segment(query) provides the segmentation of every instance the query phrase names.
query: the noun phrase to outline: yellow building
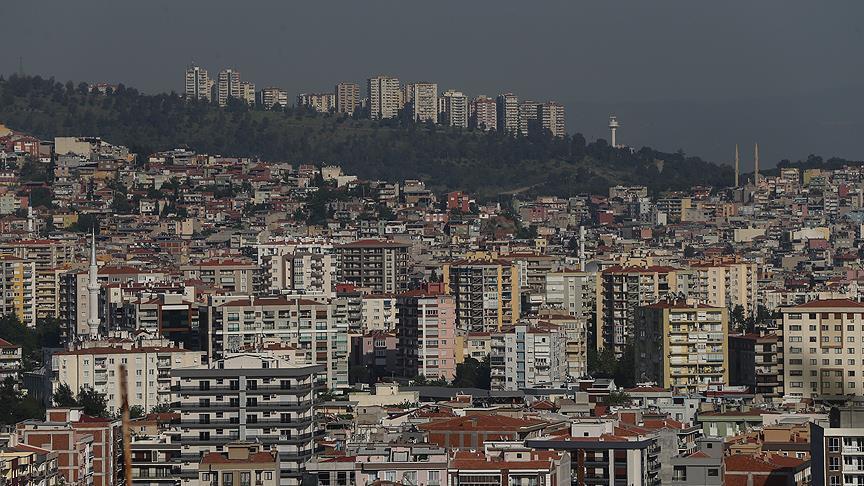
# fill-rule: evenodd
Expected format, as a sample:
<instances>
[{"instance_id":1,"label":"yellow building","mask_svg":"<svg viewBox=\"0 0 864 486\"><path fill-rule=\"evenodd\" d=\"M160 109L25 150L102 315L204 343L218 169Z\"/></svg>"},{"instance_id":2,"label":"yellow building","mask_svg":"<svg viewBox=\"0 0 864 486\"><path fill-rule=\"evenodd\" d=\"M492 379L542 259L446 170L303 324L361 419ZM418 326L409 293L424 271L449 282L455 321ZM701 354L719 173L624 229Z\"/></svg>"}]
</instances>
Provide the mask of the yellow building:
<instances>
[{"instance_id":1,"label":"yellow building","mask_svg":"<svg viewBox=\"0 0 864 486\"><path fill-rule=\"evenodd\" d=\"M446 293L453 295L456 301L457 329L463 332L493 332L500 331L504 325L516 324L519 320L521 311L520 271L517 263L508 259L490 257L470 259L444 264L442 270Z\"/></svg>"},{"instance_id":2,"label":"yellow building","mask_svg":"<svg viewBox=\"0 0 864 486\"><path fill-rule=\"evenodd\" d=\"M728 312L726 308L710 306L705 304L689 304L683 301L671 302L662 301L651 305L643 306L638 309L635 330L636 381L652 381L665 388L672 388L674 393L694 393L705 392L713 386L729 385Z\"/></svg>"},{"instance_id":3,"label":"yellow building","mask_svg":"<svg viewBox=\"0 0 864 486\"><path fill-rule=\"evenodd\" d=\"M34 292L36 285L36 274L35 263L10 255L0 255L0 311L1 315L15 314L22 323L30 327L36 327L36 304Z\"/></svg>"}]
</instances>

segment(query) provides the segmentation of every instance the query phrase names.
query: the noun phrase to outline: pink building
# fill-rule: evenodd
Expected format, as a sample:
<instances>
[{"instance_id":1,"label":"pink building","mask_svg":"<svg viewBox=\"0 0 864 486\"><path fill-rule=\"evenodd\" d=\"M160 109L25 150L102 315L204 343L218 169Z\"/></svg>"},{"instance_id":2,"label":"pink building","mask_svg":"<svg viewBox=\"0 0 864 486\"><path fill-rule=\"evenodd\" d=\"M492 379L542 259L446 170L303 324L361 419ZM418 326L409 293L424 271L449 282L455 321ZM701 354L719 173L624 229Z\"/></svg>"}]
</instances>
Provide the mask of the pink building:
<instances>
[{"instance_id":1,"label":"pink building","mask_svg":"<svg viewBox=\"0 0 864 486\"><path fill-rule=\"evenodd\" d=\"M397 298L398 316L397 332L399 339L399 352L397 364L400 373L407 377L422 375L431 380L441 378L450 381L455 377L456 361L456 334L455 301L452 296L444 294L439 285L422 290L417 290L401 294Z\"/></svg>"}]
</instances>

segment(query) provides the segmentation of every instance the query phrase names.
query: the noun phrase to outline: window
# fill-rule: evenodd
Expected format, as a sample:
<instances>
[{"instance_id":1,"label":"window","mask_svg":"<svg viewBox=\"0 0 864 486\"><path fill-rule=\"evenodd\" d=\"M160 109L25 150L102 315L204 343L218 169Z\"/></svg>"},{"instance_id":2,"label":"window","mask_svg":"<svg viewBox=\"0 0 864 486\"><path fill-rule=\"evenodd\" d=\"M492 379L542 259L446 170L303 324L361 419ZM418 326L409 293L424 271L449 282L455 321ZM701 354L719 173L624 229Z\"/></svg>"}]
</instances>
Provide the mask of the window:
<instances>
[{"instance_id":1,"label":"window","mask_svg":"<svg viewBox=\"0 0 864 486\"><path fill-rule=\"evenodd\" d=\"M831 453L838 453L840 452L841 442L839 437L830 437L829 440L829 445L828 452Z\"/></svg>"},{"instance_id":2,"label":"window","mask_svg":"<svg viewBox=\"0 0 864 486\"><path fill-rule=\"evenodd\" d=\"M224 473L223 474L223 486L233 486L233 473L226 472Z\"/></svg>"},{"instance_id":3,"label":"window","mask_svg":"<svg viewBox=\"0 0 864 486\"><path fill-rule=\"evenodd\" d=\"M240 475L240 486L250 486L251 480L251 473L249 472L241 472Z\"/></svg>"},{"instance_id":4,"label":"window","mask_svg":"<svg viewBox=\"0 0 864 486\"><path fill-rule=\"evenodd\" d=\"M719 469L715 468L709 468L708 471L708 476L711 477L718 477L719 475Z\"/></svg>"},{"instance_id":5,"label":"window","mask_svg":"<svg viewBox=\"0 0 864 486\"><path fill-rule=\"evenodd\" d=\"M269 480L268 481L273 479L272 474L273 473L269 471L264 473L265 480Z\"/></svg>"}]
</instances>

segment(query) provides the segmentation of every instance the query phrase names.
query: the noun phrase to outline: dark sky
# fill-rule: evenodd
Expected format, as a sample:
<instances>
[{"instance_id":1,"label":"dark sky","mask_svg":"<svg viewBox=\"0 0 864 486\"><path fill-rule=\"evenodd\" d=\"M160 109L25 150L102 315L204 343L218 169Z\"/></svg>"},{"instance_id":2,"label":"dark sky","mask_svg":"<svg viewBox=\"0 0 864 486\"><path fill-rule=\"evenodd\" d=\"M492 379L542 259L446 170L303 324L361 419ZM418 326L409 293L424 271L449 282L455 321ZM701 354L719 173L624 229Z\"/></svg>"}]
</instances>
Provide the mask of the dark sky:
<instances>
[{"instance_id":1,"label":"dark sky","mask_svg":"<svg viewBox=\"0 0 864 486\"><path fill-rule=\"evenodd\" d=\"M337 80L360 81L376 73L394 74L404 81L427 80L474 95L514 91L523 98L561 100L567 107L568 132L580 131L590 138L606 136L607 115L615 112L621 121L620 140L634 146L651 145L664 150L681 149L714 161L728 161L737 142L749 164L753 141L758 141L765 166L784 158L800 159L811 153L864 158L858 140L864 131L864 30L864 2L857 0L726 0L718 2L687 0L601 0L585 1L441 0L424 2L408 0L248 0L8 0L4 2L1 58L6 74L15 71L22 55L25 72L64 80L122 82L148 92L182 90L183 68L193 60L214 73L224 67L234 67L260 87L275 84L291 92L331 90Z\"/></svg>"}]
</instances>

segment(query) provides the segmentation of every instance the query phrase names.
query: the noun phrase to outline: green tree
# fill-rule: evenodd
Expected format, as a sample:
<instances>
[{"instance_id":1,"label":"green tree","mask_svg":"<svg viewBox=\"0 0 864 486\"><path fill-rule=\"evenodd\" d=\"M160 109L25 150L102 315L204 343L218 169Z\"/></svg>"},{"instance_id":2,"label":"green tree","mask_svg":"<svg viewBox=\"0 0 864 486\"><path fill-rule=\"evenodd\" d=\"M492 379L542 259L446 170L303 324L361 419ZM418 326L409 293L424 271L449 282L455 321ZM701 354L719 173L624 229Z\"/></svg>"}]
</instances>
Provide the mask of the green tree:
<instances>
[{"instance_id":1,"label":"green tree","mask_svg":"<svg viewBox=\"0 0 864 486\"><path fill-rule=\"evenodd\" d=\"M40 207L49 208L49 209L53 207L53 195L50 188L39 186L40 187L35 187L30 191L29 202L30 206L36 208Z\"/></svg>"},{"instance_id":2,"label":"green tree","mask_svg":"<svg viewBox=\"0 0 864 486\"><path fill-rule=\"evenodd\" d=\"M452 386L457 387L491 389L491 369L488 356L482 362L468 356L463 362L457 365L455 375Z\"/></svg>"},{"instance_id":3,"label":"green tree","mask_svg":"<svg viewBox=\"0 0 864 486\"><path fill-rule=\"evenodd\" d=\"M11 376L0 382L0 424L5 425L13 425L23 420L32 419L44 418L44 409L40 403L31 397L26 396L19 388L19 383Z\"/></svg>"},{"instance_id":4,"label":"green tree","mask_svg":"<svg viewBox=\"0 0 864 486\"><path fill-rule=\"evenodd\" d=\"M631 402L631 396L625 392L616 390L611 392L605 401L606 404L612 406L620 406L629 405Z\"/></svg>"},{"instance_id":5,"label":"green tree","mask_svg":"<svg viewBox=\"0 0 864 486\"><path fill-rule=\"evenodd\" d=\"M73 393L68 385L62 382L55 391L52 398L52 401L55 406L64 407L75 407L79 405L75 398Z\"/></svg>"},{"instance_id":6,"label":"green tree","mask_svg":"<svg viewBox=\"0 0 864 486\"><path fill-rule=\"evenodd\" d=\"M83 387L79 390L77 402L84 414L94 417L100 417L105 418L110 417L107 406L105 395L89 387Z\"/></svg>"},{"instance_id":7,"label":"green tree","mask_svg":"<svg viewBox=\"0 0 864 486\"><path fill-rule=\"evenodd\" d=\"M163 403L155 406L151 408L150 413L154 414L167 413L171 412L172 411L171 407L169 403Z\"/></svg>"},{"instance_id":8,"label":"green tree","mask_svg":"<svg viewBox=\"0 0 864 486\"><path fill-rule=\"evenodd\" d=\"M143 406L139 405L135 405L135 406L130 407L129 414L130 412L130 419L141 418L145 416L145 410Z\"/></svg>"}]
</instances>

